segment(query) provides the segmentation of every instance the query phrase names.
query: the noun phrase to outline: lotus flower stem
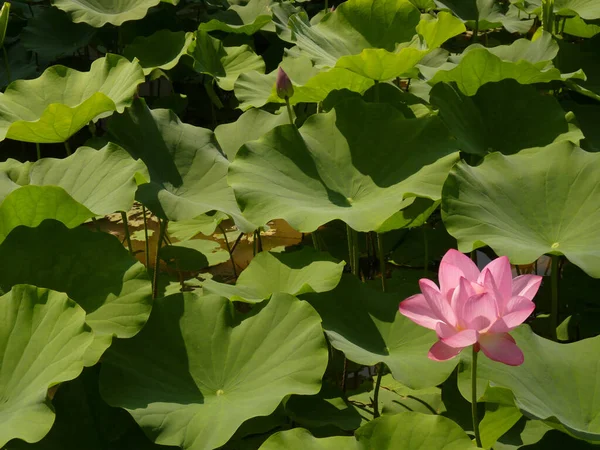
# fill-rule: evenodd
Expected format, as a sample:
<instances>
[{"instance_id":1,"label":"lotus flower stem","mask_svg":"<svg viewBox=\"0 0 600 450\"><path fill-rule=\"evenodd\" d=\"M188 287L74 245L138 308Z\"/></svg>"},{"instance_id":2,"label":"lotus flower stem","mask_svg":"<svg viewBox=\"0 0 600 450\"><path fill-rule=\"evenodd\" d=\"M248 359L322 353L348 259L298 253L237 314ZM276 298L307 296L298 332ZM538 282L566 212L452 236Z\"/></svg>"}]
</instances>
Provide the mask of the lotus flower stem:
<instances>
[{"instance_id":1,"label":"lotus flower stem","mask_svg":"<svg viewBox=\"0 0 600 450\"><path fill-rule=\"evenodd\" d=\"M383 249L383 234L377 232L377 247L380 269L381 274L382 288L383 292L386 292L387 288L386 275L386 266L385 257Z\"/></svg>"},{"instance_id":2,"label":"lotus flower stem","mask_svg":"<svg viewBox=\"0 0 600 450\"><path fill-rule=\"evenodd\" d=\"M4 45L2 45L3 56L5 64L6 73L7 75L7 81L9 84L12 80L10 68L10 66L6 49Z\"/></svg>"},{"instance_id":3,"label":"lotus flower stem","mask_svg":"<svg viewBox=\"0 0 600 450\"><path fill-rule=\"evenodd\" d=\"M37 143L36 141L36 152L37 160L40 160L41 158L41 156L40 143Z\"/></svg>"},{"instance_id":4,"label":"lotus flower stem","mask_svg":"<svg viewBox=\"0 0 600 450\"><path fill-rule=\"evenodd\" d=\"M221 224L218 225L218 226L220 230L223 234L226 246L229 254L233 272L235 278L237 279L237 272L233 255L225 230Z\"/></svg>"},{"instance_id":5,"label":"lotus flower stem","mask_svg":"<svg viewBox=\"0 0 600 450\"><path fill-rule=\"evenodd\" d=\"M144 224L145 246L145 263L147 269L149 266L149 238L148 233L147 218L146 209L144 205L142 205L143 220Z\"/></svg>"},{"instance_id":6,"label":"lotus flower stem","mask_svg":"<svg viewBox=\"0 0 600 450\"><path fill-rule=\"evenodd\" d=\"M291 125L295 126L295 125L292 108L291 107L290 102L288 97L286 97L285 100L287 110L289 119Z\"/></svg>"},{"instance_id":7,"label":"lotus flower stem","mask_svg":"<svg viewBox=\"0 0 600 450\"><path fill-rule=\"evenodd\" d=\"M318 241L317 230L316 230L311 233L312 243L313 241L313 246L318 252L320 249L319 243Z\"/></svg>"},{"instance_id":8,"label":"lotus flower stem","mask_svg":"<svg viewBox=\"0 0 600 450\"><path fill-rule=\"evenodd\" d=\"M424 224L423 228L424 250L424 275L426 278L428 271L429 253L429 249L427 231L427 224Z\"/></svg>"},{"instance_id":9,"label":"lotus flower stem","mask_svg":"<svg viewBox=\"0 0 600 450\"><path fill-rule=\"evenodd\" d=\"M354 273L354 267L353 269L354 259L353 255L354 247L352 240L353 237L352 230L349 225L346 225L347 238L348 246L348 253L349 251L348 260L349 258L348 264L350 265L352 273Z\"/></svg>"},{"instance_id":10,"label":"lotus flower stem","mask_svg":"<svg viewBox=\"0 0 600 450\"><path fill-rule=\"evenodd\" d=\"M551 294L552 292L551 301L551 314L552 336L555 341L557 337L556 331L559 324L559 305L558 292L559 270L559 255L552 255L551 260Z\"/></svg>"},{"instance_id":11,"label":"lotus flower stem","mask_svg":"<svg viewBox=\"0 0 600 450\"><path fill-rule=\"evenodd\" d=\"M383 376L383 363L379 363L377 370L377 377L375 386L374 391L373 401L374 405L374 418L380 417L379 405L378 400L379 402L379 394L382 376Z\"/></svg>"},{"instance_id":12,"label":"lotus flower stem","mask_svg":"<svg viewBox=\"0 0 600 450\"><path fill-rule=\"evenodd\" d=\"M168 221L167 219L159 220L159 236L157 242L154 270L153 277L153 283L152 298L155 299L158 297L158 276L160 265L160 251L165 235Z\"/></svg>"},{"instance_id":13,"label":"lotus flower stem","mask_svg":"<svg viewBox=\"0 0 600 450\"><path fill-rule=\"evenodd\" d=\"M476 376L477 370L477 358L478 352L477 343L472 346L472 374L471 372L472 395L471 399L472 413L473 426L477 447L483 447L482 444L479 429L479 421L477 409L477 380Z\"/></svg>"},{"instance_id":14,"label":"lotus flower stem","mask_svg":"<svg viewBox=\"0 0 600 450\"><path fill-rule=\"evenodd\" d=\"M133 256L134 253L133 250L131 238L128 226L128 222L127 215L125 211L121 211L121 216L123 223L125 236L130 254Z\"/></svg>"},{"instance_id":15,"label":"lotus flower stem","mask_svg":"<svg viewBox=\"0 0 600 450\"><path fill-rule=\"evenodd\" d=\"M67 139L66 141L65 139L64 144L67 156L71 156L72 152L71 151L70 145Z\"/></svg>"}]
</instances>

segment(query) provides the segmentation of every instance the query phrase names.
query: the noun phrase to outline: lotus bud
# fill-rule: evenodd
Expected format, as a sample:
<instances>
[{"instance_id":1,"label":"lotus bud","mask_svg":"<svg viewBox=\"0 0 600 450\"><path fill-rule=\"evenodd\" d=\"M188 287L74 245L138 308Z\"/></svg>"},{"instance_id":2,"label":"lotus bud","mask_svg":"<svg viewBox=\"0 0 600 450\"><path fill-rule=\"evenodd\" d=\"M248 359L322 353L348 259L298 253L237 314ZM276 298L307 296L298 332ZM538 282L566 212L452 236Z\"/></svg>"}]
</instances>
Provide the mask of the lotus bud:
<instances>
[{"instance_id":1,"label":"lotus bud","mask_svg":"<svg viewBox=\"0 0 600 450\"><path fill-rule=\"evenodd\" d=\"M276 89L278 97L284 99L288 99L293 96L294 92L293 86L291 81L285 71L280 67L278 71L276 82Z\"/></svg>"}]
</instances>

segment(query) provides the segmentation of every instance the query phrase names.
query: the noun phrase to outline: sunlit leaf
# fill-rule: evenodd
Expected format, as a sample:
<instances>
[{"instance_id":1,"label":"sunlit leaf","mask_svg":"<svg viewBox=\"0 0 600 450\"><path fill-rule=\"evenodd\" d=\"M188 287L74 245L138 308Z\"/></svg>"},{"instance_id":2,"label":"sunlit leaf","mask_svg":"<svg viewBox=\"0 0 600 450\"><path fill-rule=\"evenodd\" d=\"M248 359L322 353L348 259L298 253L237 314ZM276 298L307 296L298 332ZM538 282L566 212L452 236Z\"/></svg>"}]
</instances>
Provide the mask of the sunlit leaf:
<instances>
[{"instance_id":1,"label":"sunlit leaf","mask_svg":"<svg viewBox=\"0 0 600 450\"><path fill-rule=\"evenodd\" d=\"M279 294L257 307L247 316L236 313L227 299L215 296L198 297L186 292L157 300L149 322L138 336L114 344L104 358L101 376L101 394L109 404L125 408L156 443L167 445L176 445L186 449L214 449L226 443L245 420L272 413L284 397L290 394L314 394L318 392L327 361L327 350L318 315L310 305L285 294Z\"/></svg>"},{"instance_id":2,"label":"sunlit leaf","mask_svg":"<svg viewBox=\"0 0 600 450\"><path fill-rule=\"evenodd\" d=\"M2 399L0 406L0 446L4 447L10 439L17 438L29 442L37 442L49 432L55 419L54 412L47 398L48 389L57 384L77 377L83 369L83 356L93 339L93 335L85 324L85 314L83 310L61 293L26 285L17 285L9 292L0 298L0 351L2 362L0 366L0 395Z\"/></svg>"},{"instance_id":3,"label":"sunlit leaf","mask_svg":"<svg viewBox=\"0 0 600 450\"><path fill-rule=\"evenodd\" d=\"M188 48L192 42L193 38L193 33L187 33L182 31L176 32L168 30L161 30L147 37L139 36L123 50L123 55L132 60L137 57L139 63L142 67L145 75L147 75L155 69L169 70L176 66L182 56L187 54Z\"/></svg>"},{"instance_id":4,"label":"sunlit leaf","mask_svg":"<svg viewBox=\"0 0 600 450\"><path fill-rule=\"evenodd\" d=\"M459 250L466 252L488 244L497 254L508 256L513 264L529 264L544 254L562 254L592 276L600 278L600 231L595 224L599 219L600 209L598 193L600 186L596 181L596 173L600 164L600 154L586 152L568 143L558 143L547 147L528 150L510 156L494 153L486 157L483 163L475 168L461 161L452 170L444 187L442 206L446 228L458 240Z\"/></svg>"}]
</instances>

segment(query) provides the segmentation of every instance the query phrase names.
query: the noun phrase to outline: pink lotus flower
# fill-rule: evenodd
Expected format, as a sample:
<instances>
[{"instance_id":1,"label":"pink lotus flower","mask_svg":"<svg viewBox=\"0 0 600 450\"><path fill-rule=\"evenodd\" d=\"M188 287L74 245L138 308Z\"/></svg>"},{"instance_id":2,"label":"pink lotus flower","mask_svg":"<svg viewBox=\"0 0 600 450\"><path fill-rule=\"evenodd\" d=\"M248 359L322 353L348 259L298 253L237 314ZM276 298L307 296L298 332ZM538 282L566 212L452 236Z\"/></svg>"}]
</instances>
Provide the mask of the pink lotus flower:
<instances>
[{"instance_id":1,"label":"pink lotus flower","mask_svg":"<svg viewBox=\"0 0 600 450\"><path fill-rule=\"evenodd\" d=\"M413 296L401 302L399 309L402 314L418 324L436 331L439 341L432 346L429 352L429 358L438 361L448 360L459 354L465 348L475 344L476 351L481 349L486 356L493 360L514 366L522 364L524 360L524 355L508 332L525 321L535 308L532 300L539 288L542 277L534 275L524 275L512 278L511 266L507 257L503 256L492 261L480 272L476 265L465 255L452 249L446 253L441 262L438 276L440 287L428 279L421 279L419 283L422 293Z\"/></svg>"},{"instance_id":2,"label":"pink lotus flower","mask_svg":"<svg viewBox=\"0 0 600 450\"><path fill-rule=\"evenodd\" d=\"M290 79L284 70L280 67L279 67L276 80L276 90L278 97L284 99L288 99L292 97L294 93L293 85Z\"/></svg>"}]
</instances>

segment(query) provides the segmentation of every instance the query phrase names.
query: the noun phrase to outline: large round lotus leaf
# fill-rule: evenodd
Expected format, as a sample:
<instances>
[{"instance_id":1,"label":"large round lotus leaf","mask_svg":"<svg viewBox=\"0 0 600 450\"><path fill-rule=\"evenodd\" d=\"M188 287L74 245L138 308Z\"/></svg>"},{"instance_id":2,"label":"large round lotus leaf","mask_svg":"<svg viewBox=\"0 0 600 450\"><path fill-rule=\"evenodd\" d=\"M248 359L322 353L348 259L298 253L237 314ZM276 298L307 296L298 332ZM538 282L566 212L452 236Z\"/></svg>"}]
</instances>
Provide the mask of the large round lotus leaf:
<instances>
[{"instance_id":1,"label":"large round lotus leaf","mask_svg":"<svg viewBox=\"0 0 600 450\"><path fill-rule=\"evenodd\" d=\"M315 438L306 430L298 428L273 434L258 450L373 450L474 450L478 449L471 441L470 437L454 422L442 416L421 414L416 412L401 412L393 415L384 415L364 425L355 432L355 437L347 437Z\"/></svg>"},{"instance_id":2,"label":"large round lotus leaf","mask_svg":"<svg viewBox=\"0 0 600 450\"><path fill-rule=\"evenodd\" d=\"M210 450L224 445L244 421L257 416L264 416L273 412L284 397L290 394L310 395L318 393L327 362L327 350L318 315L310 305L286 294L275 295L271 300L256 307L246 316L236 313L228 299L215 296L198 296L185 292L157 300L148 323L135 338L114 343L103 359L101 378L101 394L109 404L127 409L149 437L159 444L180 446L185 449Z\"/></svg>"},{"instance_id":3,"label":"large round lotus leaf","mask_svg":"<svg viewBox=\"0 0 600 450\"><path fill-rule=\"evenodd\" d=\"M250 109L240 116L235 123L222 124L216 127L214 131L220 146L230 161L234 159L235 155L240 147L247 142L258 139L277 126L289 123L289 117L286 113L274 115L259 109Z\"/></svg>"},{"instance_id":4,"label":"large round lotus leaf","mask_svg":"<svg viewBox=\"0 0 600 450\"><path fill-rule=\"evenodd\" d=\"M458 59L458 63L450 62L446 63L439 67L430 67L420 66L421 71L432 85L441 82L455 82L460 90L465 94L470 96L475 94L479 88L486 83L500 81L506 79L513 79L522 84L530 84L577 78L585 79L583 72L579 71L563 75L551 62L558 52L558 46L549 33L544 32L536 41L520 39L509 45L487 48L477 44L468 47Z\"/></svg>"},{"instance_id":5,"label":"large round lotus leaf","mask_svg":"<svg viewBox=\"0 0 600 450\"><path fill-rule=\"evenodd\" d=\"M309 302L321 316L324 329L332 346L345 353L348 359L363 365L374 365L382 361L388 366L394 378L410 388L419 389L438 385L448 377L459 361L438 362L430 360L427 355L429 348L437 341L436 333L418 325L400 314L398 310L398 302L409 295L387 294L375 291L366 286L353 276L344 276L335 289L328 292L302 295L302 298Z\"/></svg>"},{"instance_id":6,"label":"large round lotus leaf","mask_svg":"<svg viewBox=\"0 0 600 450\"><path fill-rule=\"evenodd\" d=\"M450 168L457 159L456 146L437 117L405 120L398 110L387 104L366 103L361 100L351 100L335 106L332 112L310 116L299 131L291 125L279 126L258 140L248 143L239 150L229 170L229 180L243 213L252 222L265 223L272 219L283 218L294 228L303 232L311 232L321 225L339 218L358 231L376 231L386 220L400 209L405 198L417 196L436 200L440 198L442 185Z\"/></svg>"},{"instance_id":7,"label":"large round lotus leaf","mask_svg":"<svg viewBox=\"0 0 600 450\"><path fill-rule=\"evenodd\" d=\"M129 211L133 204L137 186L135 179L136 173L144 171L143 162L134 160L126 151L116 145L110 143L98 151L89 147L81 147L72 155L64 159L44 158L34 163L30 171L30 184L44 186L50 185L61 187L73 198L95 214L101 216L119 211Z\"/></svg>"},{"instance_id":8,"label":"large round lotus leaf","mask_svg":"<svg viewBox=\"0 0 600 450\"><path fill-rule=\"evenodd\" d=\"M69 55L75 52L89 43L90 39L94 36L96 29L86 24L77 23L73 23L67 14L55 8L45 8L27 21L27 26L22 30L21 39L24 47L39 54L43 58L47 60L53 60L62 55Z\"/></svg>"},{"instance_id":9,"label":"large round lotus leaf","mask_svg":"<svg viewBox=\"0 0 600 450\"><path fill-rule=\"evenodd\" d=\"M600 399L596 394L600 377L600 369L597 356L600 351L600 337L590 338L568 344L557 343L534 334L530 327L523 325L511 333L526 357L522 366L512 367L483 358L478 361L478 376L483 380L489 380L498 385L508 388L514 393L516 405L530 416L546 420L550 423L564 426L569 432L582 439L593 441L600 441ZM462 357L469 360L469 355L465 353Z\"/></svg>"},{"instance_id":10,"label":"large round lotus leaf","mask_svg":"<svg viewBox=\"0 0 600 450\"><path fill-rule=\"evenodd\" d=\"M193 33L188 33L181 31L175 32L165 29L157 32L147 37L139 36L123 50L123 55L132 60L137 57L139 64L143 67L144 74L148 75L155 69L169 70L176 66L182 56L187 54L187 51L193 39Z\"/></svg>"},{"instance_id":11,"label":"large round lotus leaf","mask_svg":"<svg viewBox=\"0 0 600 450\"><path fill-rule=\"evenodd\" d=\"M417 77L417 71L415 67L429 51L410 47L400 49L394 52L390 52L384 49L365 49L360 54L341 57L337 62L336 67L347 69L362 76L378 81L386 81L394 79L398 77Z\"/></svg>"},{"instance_id":12,"label":"large round lotus leaf","mask_svg":"<svg viewBox=\"0 0 600 450\"><path fill-rule=\"evenodd\" d=\"M53 186L37 186L28 185L19 188L10 193L0 205L0 244L11 231L21 224L30 227L37 227L44 219L54 219L63 223L69 228L74 228L94 216L87 208L76 201L61 187Z\"/></svg>"},{"instance_id":13,"label":"large round lotus leaf","mask_svg":"<svg viewBox=\"0 0 600 450\"><path fill-rule=\"evenodd\" d=\"M274 31L274 25L267 26L272 22L271 0L251 0L244 5L232 4L228 10L215 14L210 21L199 24L199 30L208 32L217 30L231 33L252 35L262 29Z\"/></svg>"},{"instance_id":14,"label":"large round lotus leaf","mask_svg":"<svg viewBox=\"0 0 600 450\"><path fill-rule=\"evenodd\" d=\"M600 19L600 4L594 0L556 0L553 2L554 6L554 13L558 15L567 16L571 17L576 14L587 20ZM528 0L527 3L530 9L540 8L542 4L542 0Z\"/></svg>"},{"instance_id":15,"label":"large round lotus leaf","mask_svg":"<svg viewBox=\"0 0 600 450\"><path fill-rule=\"evenodd\" d=\"M442 206L444 221L448 232L457 239L460 251L467 252L488 244L497 254L508 256L513 264L529 264L545 253L564 255L572 262L594 277L600 278L600 230L596 225L600 218L600 186L597 182L597 174L600 169L600 154L586 152L569 143L561 143L542 148L524 150L518 154L507 156L497 153L487 156L481 165L472 167L462 161L454 167L444 187Z\"/></svg>"},{"instance_id":16,"label":"large round lotus leaf","mask_svg":"<svg viewBox=\"0 0 600 450\"><path fill-rule=\"evenodd\" d=\"M123 114L112 118L109 124L109 131L111 139L115 140L135 158L139 158L144 161L150 174L150 182L139 187L137 195L139 200L156 214L164 218L177 221L191 219L212 210L225 212L233 218L241 231L250 232L257 228L242 217L233 193L227 182L227 171L229 163L220 151L213 132L209 130L183 123L179 119L172 111L164 109L150 110L143 100L139 99Z\"/></svg>"},{"instance_id":17,"label":"large round lotus leaf","mask_svg":"<svg viewBox=\"0 0 600 450\"><path fill-rule=\"evenodd\" d=\"M72 21L77 23L84 22L98 28L102 27L107 23L118 26L127 21L143 19L150 8L159 4L161 0L53 0L53 5L70 14Z\"/></svg>"},{"instance_id":18,"label":"large round lotus leaf","mask_svg":"<svg viewBox=\"0 0 600 450\"><path fill-rule=\"evenodd\" d=\"M369 48L381 48L392 52L398 43L410 41L416 33L416 27L420 19L420 12L408 0L350 0L337 7L334 13L328 14L316 25L312 26L299 14L291 16L289 25L294 33L297 45L302 53L310 57L316 64L333 67L341 56L360 54L362 50Z\"/></svg>"},{"instance_id":19,"label":"large round lotus leaf","mask_svg":"<svg viewBox=\"0 0 600 450\"><path fill-rule=\"evenodd\" d=\"M330 291L339 283L345 264L344 262L338 262L327 253L317 252L310 247L306 247L299 251L278 253L272 252L261 252L254 257L247 268L241 273L235 285L231 285L208 280L203 282L204 292L212 293L226 297L233 301L240 301L254 303L259 302L275 293L287 293L293 295L299 295L305 293Z\"/></svg>"},{"instance_id":20,"label":"large round lotus leaf","mask_svg":"<svg viewBox=\"0 0 600 450\"><path fill-rule=\"evenodd\" d=\"M220 264L230 259L229 253L221 248L219 243L210 240L202 239L193 239L182 242L178 242L161 248L160 257L171 264L176 270L185 271L198 271L204 268Z\"/></svg>"},{"instance_id":21,"label":"large round lotus leaf","mask_svg":"<svg viewBox=\"0 0 600 450\"><path fill-rule=\"evenodd\" d=\"M460 19L449 13L443 11L438 13L435 17L429 14L423 14L416 28L416 30L423 39L427 48L432 49L438 48L445 42L453 37L461 34L466 31L465 26Z\"/></svg>"},{"instance_id":22,"label":"large round lotus leaf","mask_svg":"<svg viewBox=\"0 0 600 450\"><path fill-rule=\"evenodd\" d=\"M152 308L151 283L144 266L133 258L116 237L84 228L69 229L61 223L53 220L45 220L36 228L16 227L0 245L0 287L6 291L16 284L27 283L64 292L87 312L86 321L94 332L94 341L86 356L86 365L93 365L111 342L113 337L126 338L133 336L144 326Z\"/></svg>"},{"instance_id":23,"label":"large round lotus leaf","mask_svg":"<svg viewBox=\"0 0 600 450\"><path fill-rule=\"evenodd\" d=\"M175 238L179 241L185 241L191 239L198 234L202 234L206 236L211 236L222 221L228 217L225 213L217 212L211 215L205 214L199 216L193 219L175 222L169 222L168 227L168 234L171 238Z\"/></svg>"},{"instance_id":24,"label":"large round lotus leaf","mask_svg":"<svg viewBox=\"0 0 600 450\"><path fill-rule=\"evenodd\" d=\"M454 84L440 83L434 86L430 94L430 103L439 109L439 115L450 131L458 140L461 150L469 153L484 154L495 151L507 154L515 153L522 149L547 145L553 142L560 135L569 131L564 112L555 97L541 94L533 87L520 84L513 80L504 80L499 82L484 84L473 97L465 96Z\"/></svg>"},{"instance_id":25,"label":"large round lotus leaf","mask_svg":"<svg viewBox=\"0 0 600 450\"><path fill-rule=\"evenodd\" d=\"M292 106L298 103L317 103L325 100L332 91L345 89L362 94L375 84L373 80L343 68L335 68L325 72L320 72L299 84L291 74L290 78L294 86L294 95L289 99ZM267 75L254 71L243 74L239 77L234 86L235 94L240 102L239 107L243 110L253 107L258 108L268 103L286 103L276 93L276 81L277 69Z\"/></svg>"},{"instance_id":26,"label":"large round lotus leaf","mask_svg":"<svg viewBox=\"0 0 600 450\"><path fill-rule=\"evenodd\" d=\"M76 378L83 369L83 356L93 339L93 335L85 324L85 312L64 294L26 285L16 285L11 291L0 298L0 377L0 445L3 449L5 444L14 437L29 442L37 442L49 432L55 419L53 410L47 397L48 389L62 382Z\"/></svg>"},{"instance_id":27,"label":"large round lotus leaf","mask_svg":"<svg viewBox=\"0 0 600 450\"><path fill-rule=\"evenodd\" d=\"M504 26L510 33L517 33L526 34L533 25L533 19L528 19L528 14L519 14L519 10L511 5L508 9L505 14L502 6L496 3L495 0L436 0L438 7L450 9L459 18L467 23L470 28L476 28L480 31L488 30Z\"/></svg>"},{"instance_id":28,"label":"large round lotus leaf","mask_svg":"<svg viewBox=\"0 0 600 450\"><path fill-rule=\"evenodd\" d=\"M196 34L196 38L189 47L188 52L194 61L193 66L197 72L210 75L215 78L219 86L224 90L230 91L234 89L234 85L238 77L243 73L253 71L264 72L265 66L263 59L259 56L247 45L232 47L225 47L221 41L211 36L207 32L200 30Z\"/></svg>"},{"instance_id":29,"label":"large round lotus leaf","mask_svg":"<svg viewBox=\"0 0 600 450\"><path fill-rule=\"evenodd\" d=\"M366 424L357 430L355 434L359 442L359 450L366 450L374 449L381 450L394 450L398 449L407 450L477 450L476 446L471 442L471 438L453 421L442 416L425 414L413 412L401 412L394 415L385 415Z\"/></svg>"},{"instance_id":30,"label":"large round lotus leaf","mask_svg":"<svg viewBox=\"0 0 600 450\"><path fill-rule=\"evenodd\" d=\"M351 436L338 436L323 438L316 438L307 430L303 428L294 428L290 430L277 432L269 437L258 450L351 450L361 450L355 438Z\"/></svg>"},{"instance_id":31,"label":"large round lotus leaf","mask_svg":"<svg viewBox=\"0 0 600 450\"><path fill-rule=\"evenodd\" d=\"M4 93L0 95L0 139L9 138L26 142L53 143L63 142L92 120L109 115L112 111L121 111L130 104L138 85L144 81L143 69L135 62L131 63L125 57L109 54L93 62L89 72L81 72L59 65L48 68L40 77L33 80L18 80L10 84Z\"/></svg>"}]
</instances>

